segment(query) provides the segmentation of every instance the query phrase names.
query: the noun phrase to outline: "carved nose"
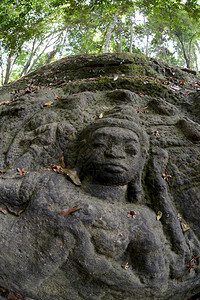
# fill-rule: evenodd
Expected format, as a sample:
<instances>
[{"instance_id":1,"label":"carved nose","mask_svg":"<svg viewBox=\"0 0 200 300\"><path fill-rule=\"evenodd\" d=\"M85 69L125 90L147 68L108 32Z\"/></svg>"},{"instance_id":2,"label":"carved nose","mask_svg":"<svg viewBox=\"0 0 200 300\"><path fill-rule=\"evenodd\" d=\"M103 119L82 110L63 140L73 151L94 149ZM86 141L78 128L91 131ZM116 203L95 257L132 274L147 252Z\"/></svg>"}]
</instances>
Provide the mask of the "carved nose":
<instances>
[{"instance_id":1,"label":"carved nose","mask_svg":"<svg viewBox=\"0 0 200 300\"><path fill-rule=\"evenodd\" d=\"M122 147L113 146L108 149L104 151L105 155L106 156L112 158L125 158L125 152L122 148Z\"/></svg>"}]
</instances>

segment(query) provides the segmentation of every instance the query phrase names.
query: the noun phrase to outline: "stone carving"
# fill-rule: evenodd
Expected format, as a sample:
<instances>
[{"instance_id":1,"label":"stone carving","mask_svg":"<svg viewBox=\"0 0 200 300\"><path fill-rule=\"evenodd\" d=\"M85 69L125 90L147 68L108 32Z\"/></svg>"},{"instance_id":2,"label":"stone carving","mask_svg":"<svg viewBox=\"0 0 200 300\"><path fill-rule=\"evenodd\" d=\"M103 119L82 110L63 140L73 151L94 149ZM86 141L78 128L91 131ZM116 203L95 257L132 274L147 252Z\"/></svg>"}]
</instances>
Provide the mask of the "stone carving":
<instances>
[{"instance_id":1,"label":"stone carving","mask_svg":"<svg viewBox=\"0 0 200 300\"><path fill-rule=\"evenodd\" d=\"M2 129L0 139L2 150L0 154L1 171L0 180L0 235L1 239L0 262L0 285L30 297L36 300L91 300L174 299L185 299L199 291L199 258L194 265L193 256L198 257L200 253L199 215L200 211L199 170L199 126L197 122L198 113L193 117L191 112L186 116L185 108L176 107L176 100L153 98L122 89L103 92L100 96L95 91L63 96L63 99L51 107L41 107L48 99L42 99L42 93L35 96L34 101L27 96L25 103L18 99L12 106L1 107L0 125ZM82 183L80 187L75 185L68 176L43 169L52 163L59 165L62 156L68 169L76 169ZM80 209L64 217L59 214L62 210L78 206ZM107 106L102 118L94 120L94 115L98 115L106 104ZM17 174L16 168L24 169L27 173L23 175ZM137 109L148 106L149 113L145 114L143 109ZM8 115L12 116L9 123L6 119Z\"/></svg>"},{"instance_id":2,"label":"stone carving","mask_svg":"<svg viewBox=\"0 0 200 300\"><path fill-rule=\"evenodd\" d=\"M77 148L78 156L76 163L76 168L79 172L84 188L89 190L92 194L97 195L101 198L106 198L110 197L117 201L121 196L124 202L126 197L135 198L133 201L138 201L139 195L141 192L141 176L144 163L149 145L147 137L141 127L136 124L137 116L133 113L134 118L129 116L129 119L122 119L122 115L115 113L117 109L115 109L110 115L105 118L97 120L86 128L79 136ZM131 191L131 195L128 195L127 186L130 182L132 186L134 185L135 189ZM130 110L131 106L126 108ZM131 201L131 199L127 199L127 201Z\"/></svg>"}]
</instances>

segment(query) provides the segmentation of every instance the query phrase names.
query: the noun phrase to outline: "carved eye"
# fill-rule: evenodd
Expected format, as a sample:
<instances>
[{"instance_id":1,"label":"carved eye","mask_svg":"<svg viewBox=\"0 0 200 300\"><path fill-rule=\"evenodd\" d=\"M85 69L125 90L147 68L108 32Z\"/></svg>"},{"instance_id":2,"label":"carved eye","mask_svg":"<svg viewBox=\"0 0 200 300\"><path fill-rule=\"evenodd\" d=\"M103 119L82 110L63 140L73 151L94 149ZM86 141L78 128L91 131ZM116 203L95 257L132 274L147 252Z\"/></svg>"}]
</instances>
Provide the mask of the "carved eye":
<instances>
[{"instance_id":1,"label":"carved eye","mask_svg":"<svg viewBox=\"0 0 200 300\"><path fill-rule=\"evenodd\" d=\"M139 152L138 151L136 148L134 144L128 143L130 144L126 144L125 149L126 153L133 155L135 155Z\"/></svg>"}]
</instances>

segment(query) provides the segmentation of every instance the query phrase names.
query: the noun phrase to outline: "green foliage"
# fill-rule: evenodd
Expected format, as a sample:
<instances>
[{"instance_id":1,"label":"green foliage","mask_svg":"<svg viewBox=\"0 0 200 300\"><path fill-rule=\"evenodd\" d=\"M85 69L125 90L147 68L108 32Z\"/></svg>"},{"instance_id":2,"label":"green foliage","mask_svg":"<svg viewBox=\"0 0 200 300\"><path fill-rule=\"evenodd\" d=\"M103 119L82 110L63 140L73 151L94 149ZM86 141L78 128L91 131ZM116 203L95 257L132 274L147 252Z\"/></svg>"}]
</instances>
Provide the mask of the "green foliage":
<instances>
[{"instance_id":1,"label":"green foliage","mask_svg":"<svg viewBox=\"0 0 200 300\"><path fill-rule=\"evenodd\" d=\"M198 43L200 36L199 30L200 6L196 0L102 0L2 0L0 4L0 68L6 83L9 79L15 79L19 76L57 57L69 54L96 53L102 53L109 33L110 35L108 52L127 52L131 51L148 54L169 63L183 65L197 68L199 47ZM115 15L117 20L111 32L111 25ZM137 22L137 13L141 14L142 21Z\"/></svg>"}]
</instances>

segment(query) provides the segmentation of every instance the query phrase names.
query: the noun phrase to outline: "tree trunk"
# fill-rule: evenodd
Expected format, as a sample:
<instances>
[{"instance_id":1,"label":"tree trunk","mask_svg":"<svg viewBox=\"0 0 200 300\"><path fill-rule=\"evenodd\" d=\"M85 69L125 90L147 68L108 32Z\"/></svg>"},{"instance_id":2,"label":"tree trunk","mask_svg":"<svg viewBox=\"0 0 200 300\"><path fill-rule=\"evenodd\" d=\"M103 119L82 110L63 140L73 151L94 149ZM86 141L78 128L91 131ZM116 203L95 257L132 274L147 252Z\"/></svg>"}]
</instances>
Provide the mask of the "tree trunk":
<instances>
[{"instance_id":1,"label":"tree trunk","mask_svg":"<svg viewBox=\"0 0 200 300\"><path fill-rule=\"evenodd\" d=\"M182 49L184 58L186 63L186 66L189 70L190 68L190 57L187 55L185 47L183 41L179 39L179 40L181 44Z\"/></svg>"},{"instance_id":2,"label":"tree trunk","mask_svg":"<svg viewBox=\"0 0 200 300\"><path fill-rule=\"evenodd\" d=\"M122 53L122 33L120 28L119 35L119 52Z\"/></svg>"},{"instance_id":3,"label":"tree trunk","mask_svg":"<svg viewBox=\"0 0 200 300\"><path fill-rule=\"evenodd\" d=\"M149 29L146 22L146 18L144 16L144 23L146 31L146 56L148 56L149 44Z\"/></svg>"},{"instance_id":4,"label":"tree trunk","mask_svg":"<svg viewBox=\"0 0 200 300\"><path fill-rule=\"evenodd\" d=\"M12 61L13 57L13 53L11 52L10 52L7 62L6 68L6 72L4 82L4 84L7 84L9 80L11 68Z\"/></svg>"},{"instance_id":5,"label":"tree trunk","mask_svg":"<svg viewBox=\"0 0 200 300\"><path fill-rule=\"evenodd\" d=\"M104 34L103 39L103 40L99 49L98 54L100 54L104 44L106 38L107 32L107 28Z\"/></svg>"},{"instance_id":6,"label":"tree trunk","mask_svg":"<svg viewBox=\"0 0 200 300\"><path fill-rule=\"evenodd\" d=\"M4 77L3 74L4 76L3 72L4 74L3 70L3 66L1 66L1 85L3 85L3 81Z\"/></svg>"},{"instance_id":7,"label":"tree trunk","mask_svg":"<svg viewBox=\"0 0 200 300\"><path fill-rule=\"evenodd\" d=\"M131 34L130 37L130 41L129 52L132 53L133 41L133 21L131 17L131 21L130 34Z\"/></svg>"},{"instance_id":8,"label":"tree trunk","mask_svg":"<svg viewBox=\"0 0 200 300\"><path fill-rule=\"evenodd\" d=\"M108 53L108 50L112 34L113 31L116 23L117 21L118 15L118 11L114 16L113 22L112 23L109 29L109 30L106 40L104 48L103 53Z\"/></svg>"},{"instance_id":9,"label":"tree trunk","mask_svg":"<svg viewBox=\"0 0 200 300\"><path fill-rule=\"evenodd\" d=\"M188 47L188 52L187 54L186 48L184 44L182 39L177 32L176 30L175 32L174 32L180 42L183 53L184 58L186 63L186 66L189 70L191 67L191 54L192 42L194 38L196 36L196 32L195 35L194 33L190 40Z\"/></svg>"},{"instance_id":10,"label":"tree trunk","mask_svg":"<svg viewBox=\"0 0 200 300\"><path fill-rule=\"evenodd\" d=\"M22 71L20 75L21 77L22 75L27 73L28 69L29 68L33 57L35 53L35 52L34 48L35 50L36 39L36 37L33 42L32 48L29 58Z\"/></svg>"}]
</instances>

